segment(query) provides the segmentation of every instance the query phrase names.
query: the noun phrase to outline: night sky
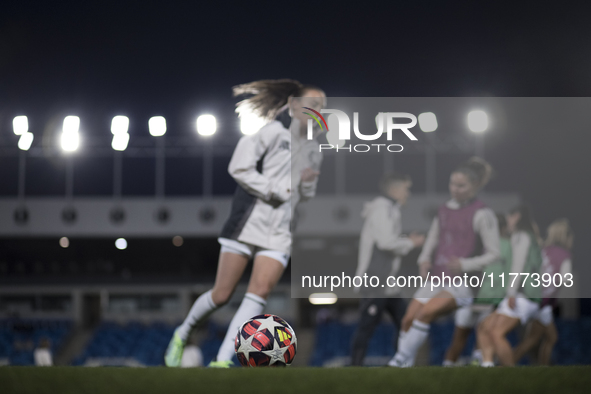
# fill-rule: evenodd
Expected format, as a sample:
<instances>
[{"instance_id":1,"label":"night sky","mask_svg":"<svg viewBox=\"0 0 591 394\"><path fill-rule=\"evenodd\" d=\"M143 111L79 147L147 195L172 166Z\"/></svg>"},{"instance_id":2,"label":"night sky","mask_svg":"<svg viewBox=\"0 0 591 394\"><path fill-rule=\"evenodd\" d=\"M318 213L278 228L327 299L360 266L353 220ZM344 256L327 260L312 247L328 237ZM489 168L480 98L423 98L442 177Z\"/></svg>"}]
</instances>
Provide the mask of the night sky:
<instances>
[{"instance_id":1,"label":"night sky","mask_svg":"<svg viewBox=\"0 0 591 394\"><path fill-rule=\"evenodd\" d=\"M172 121L171 133L188 133L197 112L209 111L223 118L233 116L232 85L260 79L291 78L323 87L328 96L542 96L591 97L591 34L590 11L564 1L552 9L539 2L493 2L486 8L475 2L228 2L69 2L19 2L3 3L0 15L0 144L6 144L13 115L28 114L32 128L41 126L55 115L70 112L104 119L105 126L113 114L126 113L132 118L146 118L158 112ZM512 146L504 151L492 151L487 158L500 169L502 189L518 191L532 206L542 228L561 215L570 218L576 230L575 264L582 263L591 251L585 239L591 237L589 207L589 144L591 135L560 130L556 135L540 135L525 131L511 138ZM236 133L228 128L220 132Z\"/></svg>"}]
</instances>

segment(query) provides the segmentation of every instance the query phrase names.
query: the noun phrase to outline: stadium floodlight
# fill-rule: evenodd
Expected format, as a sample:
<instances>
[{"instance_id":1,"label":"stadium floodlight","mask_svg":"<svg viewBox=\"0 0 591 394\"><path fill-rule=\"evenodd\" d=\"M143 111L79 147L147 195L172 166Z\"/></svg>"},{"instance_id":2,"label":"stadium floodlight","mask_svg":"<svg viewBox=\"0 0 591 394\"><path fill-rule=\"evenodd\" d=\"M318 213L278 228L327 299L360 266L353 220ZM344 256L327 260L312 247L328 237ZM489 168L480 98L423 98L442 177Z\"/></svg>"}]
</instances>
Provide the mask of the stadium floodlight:
<instances>
[{"instance_id":1,"label":"stadium floodlight","mask_svg":"<svg viewBox=\"0 0 591 394\"><path fill-rule=\"evenodd\" d=\"M63 248L68 248L69 246L69 239L66 237L61 237L59 241L59 245Z\"/></svg>"},{"instance_id":2,"label":"stadium floodlight","mask_svg":"<svg viewBox=\"0 0 591 394\"><path fill-rule=\"evenodd\" d=\"M22 133L19 139L18 144L19 149L26 151L28 151L32 144L34 138L33 134L29 132Z\"/></svg>"},{"instance_id":3,"label":"stadium floodlight","mask_svg":"<svg viewBox=\"0 0 591 394\"><path fill-rule=\"evenodd\" d=\"M117 249L122 250L126 249L127 247L127 242L125 238L119 238L115 241L115 245Z\"/></svg>"},{"instance_id":4,"label":"stadium floodlight","mask_svg":"<svg viewBox=\"0 0 591 394\"><path fill-rule=\"evenodd\" d=\"M174 246L179 247L183 245L184 241L182 237L177 235L173 237L172 242Z\"/></svg>"},{"instance_id":5,"label":"stadium floodlight","mask_svg":"<svg viewBox=\"0 0 591 394\"><path fill-rule=\"evenodd\" d=\"M112 144L112 148L117 151L123 151L127 148L130 136L126 133L123 133L119 134L115 134L113 137Z\"/></svg>"},{"instance_id":6,"label":"stadium floodlight","mask_svg":"<svg viewBox=\"0 0 591 394\"><path fill-rule=\"evenodd\" d=\"M112 142L112 148L117 151L123 151L127 148L130 137L128 133L129 125L129 118L125 116L119 116L121 115L113 117L111 127L111 131L114 136Z\"/></svg>"},{"instance_id":7,"label":"stadium floodlight","mask_svg":"<svg viewBox=\"0 0 591 394\"><path fill-rule=\"evenodd\" d=\"M334 304L337 302L338 298L336 294L332 293L314 293L309 296L309 302L314 305L327 305Z\"/></svg>"},{"instance_id":8,"label":"stadium floodlight","mask_svg":"<svg viewBox=\"0 0 591 394\"><path fill-rule=\"evenodd\" d=\"M468 126L471 131L477 133L483 132L487 130L489 125L488 116L484 111L480 110L475 110L470 112L469 113L467 118L468 122Z\"/></svg>"},{"instance_id":9,"label":"stadium floodlight","mask_svg":"<svg viewBox=\"0 0 591 394\"><path fill-rule=\"evenodd\" d=\"M418 115L418 121L420 129L424 132L431 132L435 131L438 127L437 119L434 113L430 112L425 112Z\"/></svg>"},{"instance_id":10,"label":"stadium floodlight","mask_svg":"<svg viewBox=\"0 0 591 394\"><path fill-rule=\"evenodd\" d=\"M29 127L28 124L28 120L27 116L16 116L13 120L13 131L15 135L21 135L27 132Z\"/></svg>"},{"instance_id":11,"label":"stadium floodlight","mask_svg":"<svg viewBox=\"0 0 591 394\"><path fill-rule=\"evenodd\" d=\"M215 134L217 128L216 119L213 115L206 114L208 115L202 115L197 118L197 132L201 135L205 136L209 136Z\"/></svg>"},{"instance_id":12,"label":"stadium floodlight","mask_svg":"<svg viewBox=\"0 0 591 394\"><path fill-rule=\"evenodd\" d=\"M149 119L149 133L153 136L157 137L158 136L163 136L166 132L167 131L166 122L165 118L161 116L154 116Z\"/></svg>"},{"instance_id":13,"label":"stadium floodlight","mask_svg":"<svg viewBox=\"0 0 591 394\"><path fill-rule=\"evenodd\" d=\"M68 116L64 118L63 127L63 132L70 133L75 133L79 132L80 120L78 116Z\"/></svg>"},{"instance_id":14,"label":"stadium floodlight","mask_svg":"<svg viewBox=\"0 0 591 394\"><path fill-rule=\"evenodd\" d=\"M129 126L129 118L125 116L116 116L112 118L111 130L112 134L116 135L121 134L125 134L128 132Z\"/></svg>"},{"instance_id":15,"label":"stadium floodlight","mask_svg":"<svg viewBox=\"0 0 591 394\"><path fill-rule=\"evenodd\" d=\"M63 150L68 152L72 152L77 150L79 146L79 135L77 132L73 133L68 133L64 132L62 132L61 141L61 145Z\"/></svg>"},{"instance_id":16,"label":"stadium floodlight","mask_svg":"<svg viewBox=\"0 0 591 394\"><path fill-rule=\"evenodd\" d=\"M262 118L251 112L244 113L244 112L240 114L240 128L241 132L245 135L250 135L254 134L260 130L266 123L265 119Z\"/></svg>"},{"instance_id":17,"label":"stadium floodlight","mask_svg":"<svg viewBox=\"0 0 591 394\"><path fill-rule=\"evenodd\" d=\"M79 117L75 116L67 116L64 120L63 125L63 129L61 137L61 146L64 151L71 152L77 150L79 145L79 129L80 121Z\"/></svg>"}]
</instances>

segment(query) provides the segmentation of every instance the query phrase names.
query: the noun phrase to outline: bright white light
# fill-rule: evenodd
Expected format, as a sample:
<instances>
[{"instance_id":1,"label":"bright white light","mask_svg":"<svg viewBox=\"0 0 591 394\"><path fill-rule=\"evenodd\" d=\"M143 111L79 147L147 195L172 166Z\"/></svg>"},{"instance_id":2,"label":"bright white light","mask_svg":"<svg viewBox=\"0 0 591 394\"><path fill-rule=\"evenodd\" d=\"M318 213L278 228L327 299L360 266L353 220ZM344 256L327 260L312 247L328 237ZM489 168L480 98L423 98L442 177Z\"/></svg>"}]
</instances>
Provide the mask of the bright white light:
<instances>
[{"instance_id":1,"label":"bright white light","mask_svg":"<svg viewBox=\"0 0 591 394\"><path fill-rule=\"evenodd\" d=\"M77 150L79 146L79 136L78 132L80 123L79 117L75 116L67 116L64 120L63 125L63 129L61 137L61 145L63 150L70 152Z\"/></svg>"},{"instance_id":2,"label":"bright white light","mask_svg":"<svg viewBox=\"0 0 591 394\"><path fill-rule=\"evenodd\" d=\"M468 120L468 125L469 129L473 132L483 132L487 130L489 123L487 114L483 111L479 110L469 112L467 120Z\"/></svg>"},{"instance_id":3,"label":"bright white light","mask_svg":"<svg viewBox=\"0 0 591 394\"><path fill-rule=\"evenodd\" d=\"M63 132L71 133L77 133L79 130L80 120L78 116L68 116L64 119L63 126Z\"/></svg>"},{"instance_id":4,"label":"bright white light","mask_svg":"<svg viewBox=\"0 0 591 394\"><path fill-rule=\"evenodd\" d=\"M112 148L117 151L123 151L127 148L130 136L126 133L121 133L123 134L115 134L113 137L112 144Z\"/></svg>"},{"instance_id":5,"label":"bright white light","mask_svg":"<svg viewBox=\"0 0 591 394\"><path fill-rule=\"evenodd\" d=\"M34 138L33 134L29 132L22 133L19 139L18 144L19 149L26 151L30 148Z\"/></svg>"},{"instance_id":6,"label":"bright white light","mask_svg":"<svg viewBox=\"0 0 591 394\"><path fill-rule=\"evenodd\" d=\"M165 117L160 116L154 116L149 119L149 133L153 136L161 136L165 134L167 130Z\"/></svg>"},{"instance_id":7,"label":"bright white light","mask_svg":"<svg viewBox=\"0 0 591 394\"><path fill-rule=\"evenodd\" d=\"M116 116L112 119L111 130L112 134L114 134L114 135L127 133L129 126L129 118L125 116Z\"/></svg>"},{"instance_id":8,"label":"bright white light","mask_svg":"<svg viewBox=\"0 0 591 394\"><path fill-rule=\"evenodd\" d=\"M66 151L71 152L77 150L79 146L79 136L78 132L70 132L70 133L63 131L61 137L61 145L63 150Z\"/></svg>"},{"instance_id":9,"label":"bright white light","mask_svg":"<svg viewBox=\"0 0 591 394\"><path fill-rule=\"evenodd\" d=\"M61 237L59 241L59 245L63 248L68 248L69 246L69 239L66 237Z\"/></svg>"},{"instance_id":10,"label":"bright white light","mask_svg":"<svg viewBox=\"0 0 591 394\"><path fill-rule=\"evenodd\" d=\"M197 132L201 135L206 136L213 135L216 131L217 128L216 119L213 115L202 115L197 118Z\"/></svg>"},{"instance_id":11,"label":"bright white light","mask_svg":"<svg viewBox=\"0 0 591 394\"><path fill-rule=\"evenodd\" d=\"M27 132L29 127L28 124L28 120L27 116L18 116L13 119L13 128L14 134L19 135L21 135Z\"/></svg>"},{"instance_id":12,"label":"bright white light","mask_svg":"<svg viewBox=\"0 0 591 394\"><path fill-rule=\"evenodd\" d=\"M423 132L432 132L436 130L438 126L437 119L434 113L430 112L425 112L427 113L421 113L418 117L418 121L420 128Z\"/></svg>"},{"instance_id":13,"label":"bright white light","mask_svg":"<svg viewBox=\"0 0 591 394\"><path fill-rule=\"evenodd\" d=\"M253 113L244 113L244 112L240 114L240 129L243 134L247 135L251 135L257 132L266 124L266 120L260 117Z\"/></svg>"},{"instance_id":14,"label":"bright white light","mask_svg":"<svg viewBox=\"0 0 591 394\"><path fill-rule=\"evenodd\" d=\"M127 248L127 243L126 239L122 238L120 238L116 240L115 243L116 248L120 250L123 250Z\"/></svg>"},{"instance_id":15,"label":"bright white light","mask_svg":"<svg viewBox=\"0 0 591 394\"><path fill-rule=\"evenodd\" d=\"M314 305L325 305L334 304L337 302L338 298L336 294L332 293L314 293L309 296L309 302Z\"/></svg>"}]
</instances>

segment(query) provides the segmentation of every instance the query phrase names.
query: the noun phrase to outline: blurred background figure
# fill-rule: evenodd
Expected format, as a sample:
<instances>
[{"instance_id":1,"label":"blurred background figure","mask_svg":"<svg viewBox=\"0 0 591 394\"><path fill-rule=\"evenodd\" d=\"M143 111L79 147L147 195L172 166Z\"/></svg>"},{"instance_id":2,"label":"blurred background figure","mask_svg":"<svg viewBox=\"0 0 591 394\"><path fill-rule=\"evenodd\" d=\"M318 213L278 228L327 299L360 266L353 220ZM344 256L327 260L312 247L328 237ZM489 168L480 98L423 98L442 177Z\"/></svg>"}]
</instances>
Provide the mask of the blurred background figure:
<instances>
[{"instance_id":1,"label":"blurred background figure","mask_svg":"<svg viewBox=\"0 0 591 394\"><path fill-rule=\"evenodd\" d=\"M380 185L382 195L367 203L362 213L364 223L360 238L358 267L355 275L361 276L365 274L382 278L398 273L401 262L401 257L407 254L414 248L422 246L425 239L424 235L413 233L406 237L401 235L401 207L405 205L410 195L411 179L407 174L394 173L385 175ZM397 343L402 318L409 302L400 295L400 288L396 287L382 293L382 297L375 298L376 293L371 293L374 297L361 299L360 311L361 315L359 325L354 335L352 346L352 358L351 365L362 366L368 343L381 319L385 311L390 314L396 326L393 343Z\"/></svg>"},{"instance_id":2,"label":"blurred background figure","mask_svg":"<svg viewBox=\"0 0 591 394\"><path fill-rule=\"evenodd\" d=\"M50 341L46 338L41 338L38 346L34 351L34 361L36 366L53 366L53 359L52 354L50 349L51 345Z\"/></svg>"},{"instance_id":3,"label":"blurred background figure","mask_svg":"<svg viewBox=\"0 0 591 394\"><path fill-rule=\"evenodd\" d=\"M446 351L443 363L443 366L453 366L457 365L459 357L463 350L473 329L477 328L494 310L503 299L505 295L505 291L503 287L499 286L492 286L490 281L485 281L478 292L473 305L467 306L460 308L455 312L454 321L454 332L452 342ZM505 215L498 213L496 215L499 227L500 245L500 259L486 267L484 271L484 277L487 278L491 275L495 278L507 272L510 267L511 257L511 248ZM472 354L472 359L480 364L482 360L481 352L478 345L477 345Z\"/></svg>"},{"instance_id":4,"label":"blurred background figure","mask_svg":"<svg viewBox=\"0 0 591 394\"><path fill-rule=\"evenodd\" d=\"M543 298L540 311L534 317L527 327L526 334L523 340L515 349L514 356L516 362L520 360L523 356L539 344L538 357L538 364L550 366L552 351L558 339L558 333L554 321L554 312L561 287L554 286L554 281L551 281L550 286L542 288L542 294ZM567 219L562 218L555 221L548 227L545 246L542 252L542 265L541 274L552 277L558 272L563 278L568 274L572 274L571 250L573 245L574 235Z\"/></svg>"},{"instance_id":5,"label":"blurred background figure","mask_svg":"<svg viewBox=\"0 0 591 394\"><path fill-rule=\"evenodd\" d=\"M489 163L478 157L473 157L453 170L449 183L450 200L440 206L437 216L433 220L425 245L418 260L422 278L426 279L428 274L432 277L459 276L464 272L473 272L482 270L499 258L499 234L497 221L494 212L478 199L478 194L490 180L492 169ZM403 318L402 329L397 352L387 365L394 367L402 367L413 366L418 350L428 337L431 324L435 319L450 313L461 307L470 306L473 302L472 291L466 283L456 286L443 283L436 287L432 281L417 290Z\"/></svg>"},{"instance_id":6,"label":"blurred background figure","mask_svg":"<svg viewBox=\"0 0 591 394\"><path fill-rule=\"evenodd\" d=\"M521 275L523 273L528 275L539 274L542 261L541 253L534 227L534 222L529 206L521 204L511 210L506 217L507 227L511 235L511 262L509 272L514 275L519 274L517 279L506 285L506 296L492 315L481 328L478 339L482 349L482 366L487 367L495 366L493 359L496 354L502 366L512 366L516 364L510 344L506 335L520 324L524 325L538 313L542 293L539 285L535 285L533 280L524 280Z\"/></svg>"}]
</instances>

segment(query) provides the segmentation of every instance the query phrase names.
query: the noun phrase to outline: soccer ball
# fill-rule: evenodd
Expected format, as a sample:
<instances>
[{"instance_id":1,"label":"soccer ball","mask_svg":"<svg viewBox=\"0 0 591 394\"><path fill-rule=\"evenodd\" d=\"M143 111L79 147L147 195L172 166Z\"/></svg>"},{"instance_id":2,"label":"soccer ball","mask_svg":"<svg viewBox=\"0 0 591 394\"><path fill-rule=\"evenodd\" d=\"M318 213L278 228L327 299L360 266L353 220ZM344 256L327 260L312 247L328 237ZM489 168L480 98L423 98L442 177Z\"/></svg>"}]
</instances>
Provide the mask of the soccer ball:
<instances>
[{"instance_id":1,"label":"soccer ball","mask_svg":"<svg viewBox=\"0 0 591 394\"><path fill-rule=\"evenodd\" d=\"M255 316L243 323L238 332L235 341L235 351L239 361L242 366L258 367L261 366L283 366L290 365L295 356L297 347L297 341L295 333L291 326L285 320L275 315L266 314Z\"/></svg>"}]
</instances>

